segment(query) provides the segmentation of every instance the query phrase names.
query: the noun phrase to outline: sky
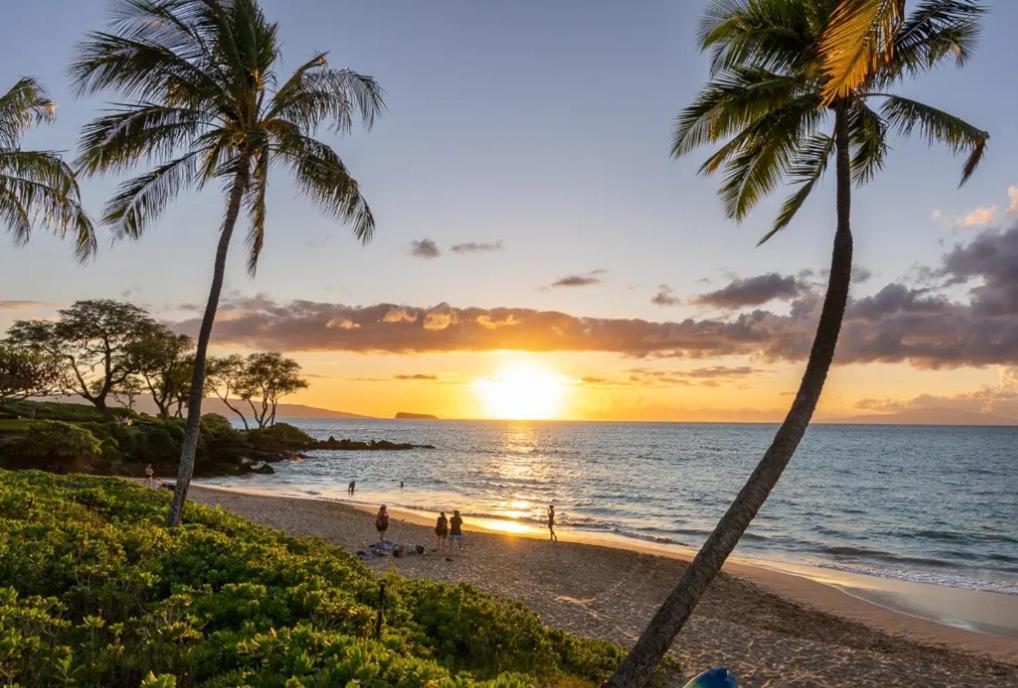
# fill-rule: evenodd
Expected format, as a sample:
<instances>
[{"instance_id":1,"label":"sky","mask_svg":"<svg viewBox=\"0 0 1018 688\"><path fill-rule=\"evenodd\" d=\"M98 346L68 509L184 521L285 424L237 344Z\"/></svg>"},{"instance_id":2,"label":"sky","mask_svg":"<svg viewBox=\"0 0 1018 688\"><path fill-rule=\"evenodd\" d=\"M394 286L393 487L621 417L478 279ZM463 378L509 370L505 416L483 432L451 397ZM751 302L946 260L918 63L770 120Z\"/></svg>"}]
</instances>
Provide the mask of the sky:
<instances>
[{"instance_id":1,"label":"sky","mask_svg":"<svg viewBox=\"0 0 1018 688\"><path fill-rule=\"evenodd\" d=\"M246 275L242 237L234 245L213 345L217 353L280 349L300 361L311 385L287 401L378 416L408 411L469 418L527 414L573 419L768 421L780 419L796 388L810 340L834 228L833 179L826 178L791 226L762 247L754 246L772 221L785 193L774 193L740 224L727 219L716 193L719 180L696 174L707 148L677 161L668 156L674 119L707 79L707 61L695 44L703 2L468 2L263 0L266 15L279 22L284 72L324 49L331 63L374 76L386 91L387 112L375 126L343 137L323 132L359 181L377 219L376 238L365 247L299 195L281 169L270 178L267 239L256 278ZM844 335L817 417L830 420L884 412L919 421L950 410L960 419L1018 418L1018 213L1018 144L1012 27L1018 26L1018 4L995 2L973 59L961 71L948 63L898 91L959 115L991 133L988 155L970 182L958 189L962 160L921 140L894 139L884 173L854 194L853 207L857 272ZM49 317L78 298L118 298L143 306L180 331L193 332L207 293L223 198L214 190L183 194L141 240L113 242L104 227L97 259L78 267L67 245L39 230L26 248L0 244L0 330L20 318ZM109 14L106 0L40 1L13 6L0 29L0 85L26 74L41 79L58 105L58 122L30 133L25 146L73 153L81 126L115 97L75 98L66 70L83 31L102 28ZM97 216L119 180L101 177L82 184L86 206Z\"/></svg>"}]
</instances>

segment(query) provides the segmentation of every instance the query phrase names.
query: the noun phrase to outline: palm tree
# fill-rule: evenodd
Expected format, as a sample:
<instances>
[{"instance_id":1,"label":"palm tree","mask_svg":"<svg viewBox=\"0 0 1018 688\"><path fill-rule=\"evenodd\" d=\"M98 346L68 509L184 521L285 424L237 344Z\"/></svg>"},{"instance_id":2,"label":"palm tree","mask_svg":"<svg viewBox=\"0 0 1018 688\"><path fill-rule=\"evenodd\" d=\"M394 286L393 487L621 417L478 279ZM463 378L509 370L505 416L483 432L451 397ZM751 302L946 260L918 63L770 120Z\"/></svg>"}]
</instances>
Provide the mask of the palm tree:
<instances>
[{"instance_id":1,"label":"palm tree","mask_svg":"<svg viewBox=\"0 0 1018 688\"><path fill-rule=\"evenodd\" d=\"M789 223L822 177L831 156L835 159L837 219L827 291L806 369L792 405L763 458L633 648L606 685L630 688L643 686L773 488L796 449L812 417L832 361L849 292L853 243L850 225L851 186L869 181L882 167L887 149L886 134L919 134L930 142L944 142L954 153L968 152L961 183L971 175L985 151L988 134L952 115L916 101L887 93L895 83L931 68L949 56L964 64L977 37L982 7L965 0L926 0L905 20L891 22L889 49L868 64L863 79L856 73L844 80L828 67L830 50L847 51L856 46L830 40L831 27L848 36L841 23L847 5L867 4L865 0L717 0L711 4L700 33L701 48L712 51L711 82L678 118L672 152L677 158L706 143L724 144L700 168L707 175L723 169L724 179L720 191L727 214L738 221L783 179L799 186L785 202L763 243ZM853 86L830 97L831 78Z\"/></svg>"},{"instance_id":2,"label":"palm tree","mask_svg":"<svg viewBox=\"0 0 1018 688\"><path fill-rule=\"evenodd\" d=\"M43 224L51 225L62 238L69 230L75 234L75 256L83 262L96 251L96 240L91 221L81 206L79 190L74 172L55 151L27 151L21 149L21 141L24 134L37 124L52 122L56 113L56 105L47 98L43 89L35 79L24 77L0 97L0 221L7 225L16 245L22 245L29 240L35 221L40 218Z\"/></svg>"},{"instance_id":3,"label":"palm tree","mask_svg":"<svg viewBox=\"0 0 1018 688\"><path fill-rule=\"evenodd\" d=\"M284 81L277 81L274 69L280 57L276 24L267 21L256 0L115 0L113 23L106 32L92 32L80 46L71 73L81 94L116 88L127 101L84 127L80 163L85 173L119 172L144 160L155 164L152 169L124 183L105 208L104 219L119 235L137 239L180 190L219 181L225 194L225 215L221 225L210 292L198 336L184 441L168 524L179 525L195 461L207 350L221 290L229 243L242 208L249 214L248 269L253 275L264 240L268 173L273 161L288 165L298 187L332 217L351 224L356 237L366 243L374 229L374 219L357 183L334 150L313 136L322 122L330 123L338 132L349 132L356 114L369 127L384 108L380 89L373 79L346 69L329 68L325 53L316 54Z\"/></svg>"}]
</instances>

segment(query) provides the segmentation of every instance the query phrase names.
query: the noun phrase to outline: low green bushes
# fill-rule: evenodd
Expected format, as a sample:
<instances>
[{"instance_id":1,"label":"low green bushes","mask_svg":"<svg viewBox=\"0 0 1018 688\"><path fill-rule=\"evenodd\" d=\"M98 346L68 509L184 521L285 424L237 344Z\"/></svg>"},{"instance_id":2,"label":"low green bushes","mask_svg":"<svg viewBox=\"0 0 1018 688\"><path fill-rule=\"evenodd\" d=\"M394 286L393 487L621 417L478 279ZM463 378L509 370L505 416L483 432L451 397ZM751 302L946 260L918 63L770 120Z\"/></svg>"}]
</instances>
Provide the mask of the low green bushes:
<instances>
[{"instance_id":1,"label":"low green bushes","mask_svg":"<svg viewBox=\"0 0 1018 688\"><path fill-rule=\"evenodd\" d=\"M506 688L542 685L586 685L604 678L620 657L620 650L606 643L576 638L543 626L534 614L521 605L486 595L466 585L454 587L388 575L384 626L380 639L373 636L379 585L369 570L342 550L318 540L290 537L217 510L188 503L183 526L171 532L162 526L169 495L114 478L0 471L0 686L47 686L176 688L379 686L454 688L479 685Z\"/></svg>"}]
</instances>

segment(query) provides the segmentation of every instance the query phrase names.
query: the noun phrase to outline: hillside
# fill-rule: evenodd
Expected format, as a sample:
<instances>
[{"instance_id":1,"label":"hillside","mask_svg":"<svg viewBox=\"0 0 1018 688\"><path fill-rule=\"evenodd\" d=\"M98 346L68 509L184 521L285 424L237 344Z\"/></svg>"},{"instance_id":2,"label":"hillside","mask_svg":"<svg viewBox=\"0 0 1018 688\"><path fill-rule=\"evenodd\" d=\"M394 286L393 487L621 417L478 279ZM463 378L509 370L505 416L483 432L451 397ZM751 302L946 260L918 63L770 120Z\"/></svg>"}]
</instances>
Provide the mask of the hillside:
<instances>
[{"instance_id":1,"label":"hillside","mask_svg":"<svg viewBox=\"0 0 1018 688\"><path fill-rule=\"evenodd\" d=\"M456 586L386 575L382 625L378 627L379 582L365 566L345 551L319 540L291 537L217 510L188 503L182 527L169 532L163 525L170 495L166 490L151 490L117 478L0 471L0 628L4 629L0 666L5 684L45 688L68 685L131 688L323 687L327 686L472 688L585 687L604 679L620 658L620 649L601 641L582 640L546 626L522 604L486 595L465 584Z\"/></svg>"}]
</instances>

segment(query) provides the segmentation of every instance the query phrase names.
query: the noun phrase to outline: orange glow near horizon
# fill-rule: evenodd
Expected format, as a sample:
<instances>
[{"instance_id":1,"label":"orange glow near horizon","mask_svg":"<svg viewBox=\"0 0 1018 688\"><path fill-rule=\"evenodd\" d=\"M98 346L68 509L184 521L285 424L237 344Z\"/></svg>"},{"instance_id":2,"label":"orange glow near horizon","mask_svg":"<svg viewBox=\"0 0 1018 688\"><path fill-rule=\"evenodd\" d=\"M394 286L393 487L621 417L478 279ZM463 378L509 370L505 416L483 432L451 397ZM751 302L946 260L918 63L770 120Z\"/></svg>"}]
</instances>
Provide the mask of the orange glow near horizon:
<instances>
[{"instance_id":1,"label":"orange glow near horizon","mask_svg":"<svg viewBox=\"0 0 1018 688\"><path fill-rule=\"evenodd\" d=\"M537 364L526 362L515 362L502 367L495 374L476 380L473 386L484 405L487 417L506 420L547 420L561 417L567 382L565 377L554 373Z\"/></svg>"}]
</instances>

